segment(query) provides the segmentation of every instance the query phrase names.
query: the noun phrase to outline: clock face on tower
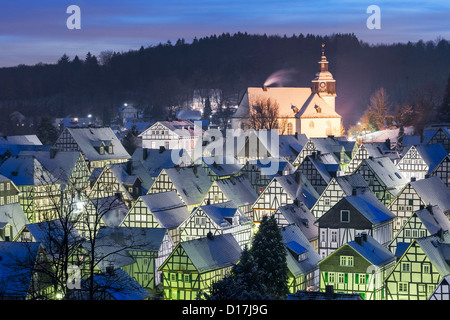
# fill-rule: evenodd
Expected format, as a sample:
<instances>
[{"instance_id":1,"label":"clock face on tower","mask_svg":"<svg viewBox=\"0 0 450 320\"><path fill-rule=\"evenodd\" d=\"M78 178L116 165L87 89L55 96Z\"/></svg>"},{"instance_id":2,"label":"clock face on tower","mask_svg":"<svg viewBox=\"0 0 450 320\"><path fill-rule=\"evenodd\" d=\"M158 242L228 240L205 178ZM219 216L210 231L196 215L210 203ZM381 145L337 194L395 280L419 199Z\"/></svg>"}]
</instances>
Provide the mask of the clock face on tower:
<instances>
[{"instance_id":1,"label":"clock face on tower","mask_svg":"<svg viewBox=\"0 0 450 320\"><path fill-rule=\"evenodd\" d=\"M321 89L324 89L326 87L326 83L324 82L320 82L319 86L320 86Z\"/></svg>"}]
</instances>

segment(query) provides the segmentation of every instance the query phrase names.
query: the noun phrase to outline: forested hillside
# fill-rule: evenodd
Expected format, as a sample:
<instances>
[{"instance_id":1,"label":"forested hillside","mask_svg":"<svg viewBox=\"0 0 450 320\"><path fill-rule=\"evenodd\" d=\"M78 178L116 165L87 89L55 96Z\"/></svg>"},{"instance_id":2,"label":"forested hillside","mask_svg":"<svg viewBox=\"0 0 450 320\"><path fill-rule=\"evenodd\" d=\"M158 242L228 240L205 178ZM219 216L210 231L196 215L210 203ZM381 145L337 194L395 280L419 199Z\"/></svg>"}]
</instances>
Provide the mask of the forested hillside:
<instances>
[{"instance_id":1,"label":"forested hillside","mask_svg":"<svg viewBox=\"0 0 450 320\"><path fill-rule=\"evenodd\" d=\"M329 68L337 82L337 111L343 116L346 127L355 123L364 112L374 91L381 87L385 88L393 104L401 104L418 92L425 92L438 101L442 101L447 80L450 73L450 43L446 40L385 45L369 45L360 41L355 35L343 34L328 36L300 35L276 36L239 34L225 34L198 39L188 44L182 38L176 42L147 47L143 45L140 50L119 53L110 51L108 47L98 57L86 52L85 56L70 57L64 56L53 64L24 65L0 69L0 106L3 116L0 124L2 133L11 134L7 115L16 110L28 117L46 116L64 117L70 114L95 114L107 123L125 101L145 109L146 116L160 119L167 116L167 108L181 106L192 99L194 89L222 89L224 102L237 103L248 86L262 86L267 78L273 73L280 70L288 70L290 77L283 85L308 87L317 70L321 52L321 44L325 43L325 53L330 64Z\"/></svg>"}]
</instances>

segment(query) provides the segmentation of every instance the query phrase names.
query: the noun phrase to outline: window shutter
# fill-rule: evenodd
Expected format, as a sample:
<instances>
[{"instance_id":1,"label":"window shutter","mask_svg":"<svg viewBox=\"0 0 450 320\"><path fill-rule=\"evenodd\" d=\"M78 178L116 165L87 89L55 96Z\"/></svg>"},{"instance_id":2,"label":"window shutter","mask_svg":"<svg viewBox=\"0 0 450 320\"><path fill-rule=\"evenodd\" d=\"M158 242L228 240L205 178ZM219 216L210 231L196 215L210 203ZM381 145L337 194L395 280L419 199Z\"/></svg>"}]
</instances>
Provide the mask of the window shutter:
<instances>
[{"instance_id":1,"label":"window shutter","mask_svg":"<svg viewBox=\"0 0 450 320\"><path fill-rule=\"evenodd\" d=\"M325 278L325 282L328 282L328 272L325 272L324 274Z\"/></svg>"},{"instance_id":2,"label":"window shutter","mask_svg":"<svg viewBox=\"0 0 450 320\"><path fill-rule=\"evenodd\" d=\"M366 284L368 284L369 280L368 282L369 278L369 274L366 274Z\"/></svg>"},{"instance_id":3,"label":"window shutter","mask_svg":"<svg viewBox=\"0 0 450 320\"><path fill-rule=\"evenodd\" d=\"M355 274L355 284L359 284L359 274Z\"/></svg>"},{"instance_id":4,"label":"window shutter","mask_svg":"<svg viewBox=\"0 0 450 320\"><path fill-rule=\"evenodd\" d=\"M347 285L348 281L348 273L345 273L344 276L344 283L346 283Z\"/></svg>"}]
</instances>

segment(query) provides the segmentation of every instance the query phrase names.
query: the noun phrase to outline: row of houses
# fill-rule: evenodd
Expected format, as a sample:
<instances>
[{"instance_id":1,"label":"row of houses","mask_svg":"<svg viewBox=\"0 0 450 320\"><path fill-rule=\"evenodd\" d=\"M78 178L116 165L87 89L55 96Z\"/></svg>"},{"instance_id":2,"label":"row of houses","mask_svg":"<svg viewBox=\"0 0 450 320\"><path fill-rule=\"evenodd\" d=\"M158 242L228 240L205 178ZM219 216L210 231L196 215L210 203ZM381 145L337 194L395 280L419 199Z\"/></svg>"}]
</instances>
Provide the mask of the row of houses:
<instances>
[{"instance_id":1,"label":"row of houses","mask_svg":"<svg viewBox=\"0 0 450 320\"><path fill-rule=\"evenodd\" d=\"M3 213L1 234L6 251L29 242L41 244L35 255L51 252L42 236L47 233L36 231L48 228L48 221L57 221L63 212L69 211L75 239L80 239L72 261L82 269L82 289L90 284L80 257L96 249L101 255L95 274L95 283L108 289L101 292L101 299L125 298L144 299L160 297L167 299L194 299L203 290L222 277L238 262L243 248L249 246L263 216L275 215L288 251L289 288L292 295L324 292L332 285L338 293L358 293L363 299L426 299L435 297L449 270L447 253L450 192L448 188L448 153L441 138L405 147L403 153L392 150L389 143L357 143L334 137L308 139L303 135L280 136L278 146L272 146L268 138L255 132L248 135L232 160L219 162L214 154L206 153L194 161L183 145L166 144L157 148L139 148L130 156L109 128L66 128L53 147L14 148L20 152L4 157L0 168L0 209ZM117 287L104 285L108 277L133 285L122 285L123 293L119 296ZM63 291L70 298L85 298L87 290ZM259 142L258 158L251 154L251 138ZM39 290L60 294L54 287ZM439 128L435 134L438 138L446 130ZM99 239L94 248L92 238Z\"/></svg>"}]
</instances>

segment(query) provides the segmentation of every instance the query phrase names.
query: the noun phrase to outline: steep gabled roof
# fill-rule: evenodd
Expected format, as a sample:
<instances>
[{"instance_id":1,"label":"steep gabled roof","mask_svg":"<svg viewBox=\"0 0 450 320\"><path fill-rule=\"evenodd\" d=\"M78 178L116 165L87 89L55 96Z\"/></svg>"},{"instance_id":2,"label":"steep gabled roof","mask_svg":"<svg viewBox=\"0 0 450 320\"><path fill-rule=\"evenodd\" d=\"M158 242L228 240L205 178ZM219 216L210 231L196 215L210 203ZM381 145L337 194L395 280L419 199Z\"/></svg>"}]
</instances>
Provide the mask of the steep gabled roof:
<instances>
[{"instance_id":1,"label":"steep gabled roof","mask_svg":"<svg viewBox=\"0 0 450 320\"><path fill-rule=\"evenodd\" d=\"M81 150L85 156L89 161L93 161L113 159L128 159L130 156L110 127L103 127L99 128L90 127L86 128L66 128ZM106 146L113 145L113 154L109 154L106 149L102 155L95 149L103 144Z\"/></svg>"},{"instance_id":2,"label":"steep gabled roof","mask_svg":"<svg viewBox=\"0 0 450 320\"><path fill-rule=\"evenodd\" d=\"M199 272L206 272L211 270L220 269L227 267L231 267L239 261L242 251L242 250L238 243L232 234L222 234L211 237L213 238L205 237L193 240L182 242L179 244L184 250L193 264Z\"/></svg>"},{"instance_id":3,"label":"steep gabled roof","mask_svg":"<svg viewBox=\"0 0 450 320\"><path fill-rule=\"evenodd\" d=\"M440 208L435 205L433 206L428 206L423 209L417 211L413 213L413 217L415 215L421 220L425 227L431 234L435 234L439 231L442 230L446 231L450 231L450 221Z\"/></svg>"},{"instance_id":4,"label":"steep gabled roof","mask_svg":"<svg viewBox=\"0 0 450 320\"><path fill-rule=\"evenodd\" d=\"M394 254L369 235L365 234L366 240L361 239L362 246L355 240L347 243L346 245L350 246L352 248L368 261L372 264L377 266L381 266L391 262L395 261L395 257Z\"/></svg>"},{"instance_id":5,"label":"steep gabled roof","mask_svg":"<svg viewBox=\"0 0 450 320\"><path fill-rule=\"evenodd\" d=\"M380 223L388 220L395 219L397 216L388 209L372 192L368 191L358 195L354 196L353 195L345 197L340 201L347 201L357 210L369 221L373 224Z\"/></svg>"},{"instance_id":6,"label":"steep gabled roof","mask_svg":"<svg viewBox=\"0 0 450 320\"><path fill-rule=\"evenodd\" d=\"M166 191L168 192L163 192L145 195L140 197L142 201L149 209L154 217L162 228L166 228L170 229L178 226L185 220L189 217L189 212L175 191Z\"/></svg>"},{"instance_id":7,"label":"steep gabled roof","mask_svg":"<svg viewBox=\"0 0 450 320\"><path fill-rule=\"evenodd\" d=\"M424 202L426 205L430 204L439 206L441 210L445 212L450 210L450 191L438 176L433 176L431 177L410 182L411 187L414 189Z\"/></svg>"},{"instance_id":8,"label":"steep gabled roof","mask_svg":"<svg viewBox=\"0 0 450 320\"><path fill-rule=\"evenodd\" d=\"M20 155L18 156L13 156L7 159L0 167L0 173L13 181L16 186L24 186L58 184L58 179L53 176L33 155Z\"/></svg>"},{"instance_id":9,"label":"steep gabled roof","mask_svg":"<svg viewBox=\"0 0 450 320\"><path fill-rule=\"evenodd\" d=\"M214 181L226 197L228 199L234 202L238 206L251 205L257 200L258 196L256 192L250 182L244 175L222 179Z\"/></svg>"},{"instance_id":10,"label":"steep gabled roof","mask_svg":"<svg viewBox=\"0 0 450 320\"><path fill-rule=\"evenodd\" d=\"M206 193L209 189L212 183L210 179L207 175L204 169L200 166L194 167L186 167L168 168L163 170L169 177L171 181L186 205L193 205L201 203Z\"/></svg>"}]
</instances>

